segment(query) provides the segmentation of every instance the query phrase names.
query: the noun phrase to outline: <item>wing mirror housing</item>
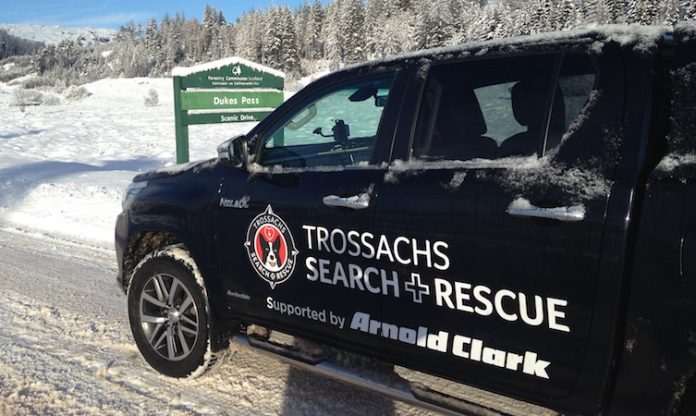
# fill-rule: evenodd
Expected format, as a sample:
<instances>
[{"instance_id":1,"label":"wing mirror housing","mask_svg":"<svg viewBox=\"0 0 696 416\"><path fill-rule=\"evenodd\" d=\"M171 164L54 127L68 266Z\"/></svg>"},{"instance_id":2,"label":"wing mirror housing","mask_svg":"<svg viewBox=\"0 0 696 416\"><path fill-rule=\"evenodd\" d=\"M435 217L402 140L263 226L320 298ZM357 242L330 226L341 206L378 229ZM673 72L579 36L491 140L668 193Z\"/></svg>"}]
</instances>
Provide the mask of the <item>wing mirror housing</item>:
<instances>
[{"instance_id":1,"label":"wing mirror housing","mask_svg":"<svg viewBox=\"0 0 696 416\"><path fill-rule=\"evenodd\" d=\"M225 141L217 147L218 159L236 168L242 168L246 166L249 158L248 141L245 135L238 135Z\"/></svg>"}]
</instances>

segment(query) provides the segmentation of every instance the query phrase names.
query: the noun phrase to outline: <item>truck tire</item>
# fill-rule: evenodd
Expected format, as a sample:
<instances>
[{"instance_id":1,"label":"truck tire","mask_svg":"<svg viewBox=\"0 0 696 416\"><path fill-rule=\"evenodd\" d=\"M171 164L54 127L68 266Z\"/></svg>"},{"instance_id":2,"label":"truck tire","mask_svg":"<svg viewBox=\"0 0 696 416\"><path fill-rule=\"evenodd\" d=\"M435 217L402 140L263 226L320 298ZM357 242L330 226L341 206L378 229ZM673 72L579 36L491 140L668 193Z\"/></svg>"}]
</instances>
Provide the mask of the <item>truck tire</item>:
<instances>
[{"instance_id":1,"label":"truck tire","mask_svg":"<svg viewBox=\"0 0 696 416\"><path fill-rule=\"evenodd\" d=\"M206 373L222 361L225 351L213 353L212 348L210 322L210 310L204 282L196 265L189 253L182 245L172 245L155 251L145 256L135 268L128 289L128 311L131 330L135 341L142 356L156 371L168 376L180 378L195 378Z\"/></svg>"}]
</instances>

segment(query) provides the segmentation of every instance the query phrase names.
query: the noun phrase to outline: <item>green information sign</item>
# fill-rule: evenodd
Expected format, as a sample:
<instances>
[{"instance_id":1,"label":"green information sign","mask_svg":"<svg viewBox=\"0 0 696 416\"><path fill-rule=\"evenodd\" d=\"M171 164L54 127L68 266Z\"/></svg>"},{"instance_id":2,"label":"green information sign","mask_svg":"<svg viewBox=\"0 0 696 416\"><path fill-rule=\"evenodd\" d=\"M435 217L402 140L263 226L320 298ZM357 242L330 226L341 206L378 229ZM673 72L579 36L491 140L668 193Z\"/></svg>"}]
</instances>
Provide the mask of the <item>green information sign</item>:
<instances>
[{"instance_id":1,"label":"green information sign","mask_svg":"<svg viewBox=\"0 0 696 416\"><path fill-rule=\"evenodd\" d=\"M205 109L236 109L259 108L274 108L280 105L284 100L283 91L216 91L212 92L208 91L181 91L181 98L182 110Z\"/></svg>"},{"instance_id":2,"label":"green information sign","mask_svg":"<svg viewBox=\"0 0 696 416\"><path fill-rule=\"evenodd\" d=\"M244 122L256 122L260 121L268 115L271 111L260 111L256 112L237 112L209 113L186 114L184 120L187 125L189 125L223 123Z\"/></svg>"},{"instance_id":3,"label":"green information sign","mask_svg":"<svg viewBox=\"0 0 696 416\"><path fill-rule=\"evenodd\" d=\"M173 72L177 163L185 163L189 161L189 149L188 126L202 124L246 122L257 122L263 120L270 112L284 101L284 73L237 57L233 57L188 68L174 68Z\"/></svg>"}]
</instances>

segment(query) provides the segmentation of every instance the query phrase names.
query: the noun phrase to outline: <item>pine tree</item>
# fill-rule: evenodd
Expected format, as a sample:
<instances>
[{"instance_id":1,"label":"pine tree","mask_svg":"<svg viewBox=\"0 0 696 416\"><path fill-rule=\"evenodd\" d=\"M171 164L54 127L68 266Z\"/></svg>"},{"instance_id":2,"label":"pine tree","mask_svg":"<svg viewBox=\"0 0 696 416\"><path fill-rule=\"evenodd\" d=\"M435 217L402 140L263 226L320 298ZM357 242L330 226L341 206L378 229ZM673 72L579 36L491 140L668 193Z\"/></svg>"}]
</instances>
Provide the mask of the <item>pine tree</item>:
<instances>
[{"instance_id":1,"label":"pine tree","mask_svg":"<svg viewBox=\"0 0 696 416\"><path fill-rule=\"evenodd\" d=\"M661 20L666 23L670 25L675 25L679 20L679 7L678 0L667 0L664 6L663 16Z\"/></svg>"},{"instance_id":2,"label":"pine tree","mask_svg":"<svg viewBox=\"0 0 696 416\"><path fill-rule=\"evenodd\" d=\"M685 14L684 19L687 20L696 20L696 0L689 0L685 8Z\"/></svg>"},{"instance_id":3,"label":"pine tree","mask_svg":"<svg viewBox=\"0 0 696 416\"><path fill-rule=\"evenodd\" d=\"M281 45L281 66L278 68L291 75L299 75L301 72L299 54L297 48L297 41L294 23L291 10L289 8L285 7L280 10L280 17L282 24L280 33Z\"/></svg>"},{"instance_id":4,"label":"pine tree","mask_svg":"<svg viewBox=\"0 0 696 416\"><path fill-rule=\"evenodd\" d=\"M262 63L273 68L282 68L282 58L281 60L282 46L281 29L283 25L280 9L278 6L273 6L265 18L265 32L263 37L262 50Z\"/></svg>"},{"instance_id":5,"label":"pine tree","mask_svg":"<svg viewBox=\"0 0 696 416\"><path fill-rule=\"evenodd\" d=\"M380 21L375 29L373 29L374 45L374 50L372 58L382 58L409 51L416 49L416 42L414 34L414 29L416 25L416 13L412 10L398 10L396 1L391 0L385 3L387 20Z\"/></svg>"},{"instance_id":6,"label":"pine tree","mask_svg":"<svg viewBox=\"0 0 696 416\"><path fill-rule=\"evenodd\" d=\"M341 12L344 33L343 46L345 53L345 63L355 63L364 61L366 59L365 38L365 12L362 0L346 0L343 10Z\"/></svg>"},{"instance_id":7,"label":"pine tree","mask_svg":"<svg viewBox=\"0 0 696 416\"><path fill-rule=\"evenodd\" d=\"M326 23L323 27L322 36L325 40L326 50L325 56L330 62L331 68L338 68L345 62L344 37L344 29L341 23L344 0L336 0L328 4L326 15Z\"/></svg>"},{"instance_id":8,"label":"pine tree","mask_svg":"<svg viewBox=\"0 0 696 416\"><path fill-rule=\"evenodd\" d=\"M442 2L432 3L431 7L422 7L417 15L416 37L419 48L428 48L444 46L452 39L454 35L451 11L445 3Z\"/></svg>"},{"instance_id":9,"label":"pine tree","mask_svg":"<svg viewBox=\"0 0 696 416\"><path fill-rule=\"evenodd\" d=\"M558 18L558 22L556 28L565 30L570 29L576 27L579 19L578 11L573 0L562 0L560 11Z\"/></svg>"},{"instance_id":10,"label":"pine tree","mask_svg":"<svg viewBox=\"0 0 696 416\"><path fill-rule=\"evenodd\" d=\"M158 32L157 23L155 19L151 18L148 22L145 32L145 44L146 48L150 54L154 54L156 52L158 45Z\"/></svg>"},{"instance_id":11,"label":"pine tree","mask_svg":"<svg viewBox=\"0 0 696 416\"><path fill-rule=\"evenodd\" d=\"M555 14L553 0L542 0L541 5L539 19L539 25L540 29L539 32L545 32L554 30L558 27L555 21L554 22Z\"/></svg>"},{"instance_id":12,"label":"pine tree","mask_svg":"<svg viewBox=\"0 0 696 416\"><path fill-rule=\"evenodd\" d=\"M638 23L640 18L641 0L629 0L627 7L626 15L628 23Z\"/></svg>"},{"instance_id":13,"label":"pine tree","mask_svg":"<svg viewBox=\"0 0 696 416\"><path fill-rule=\"evenodd\" d=\"M658 7L657 0L640 0L639 18L639 22L646 25L649 25L657 23Z\"/></svg>"},{"instance_id":14,"label":"pine tree","mask_svg":"<svg viewBox=\"0 0 696 416\"><path fill-rule=\"evenodd\" d=\"M205 5L204 12L203 22L204 28L204 35L202 47L205 52L207 52L210 50L210 46L213 40L217 35L217 26L216 22L217 18L217 11L213 7L208 4Z\"/></svg>"},{"instance_id":15,"label":"pine tree","mask_svg":"<svg viewBox=\"0 0 696 416\"><path fill-rule=\"evenodd\" d=\"M624 23L628 20L627 19L624 0L606 0L607 4L608 17L609 23L619 24Z\"/></svg>"},{"instance_id":16,"label":"pine tree","mask_svg":"<svg viewBox=\"0 0 696 416\"><path fill-rule=\"evenodd\" d=\"M458 44L468 40L468 33L470 28L476 19L482 12L481 6L476 2L469 0L450 0L448 5L450 12L451 38L448 43L453 44Z\"/></svg>"},{"instance_id":17,"label":"pine tree","mask_svg":"<svg viewBox=\"0 0 696 416\"><path fill-rule=\"evenodd\" d=\"M368 0L365 9L365 21L364 25L365 29L365 46L367 57L376 57L381 55L378 45L384 33L384 24L390 16L387 9L387 5L385 0Z\"/></svg>"},{"instance_id":18,"label":"pine tree","mask_svg":"<svg viewBox=\"0 0 696 416\"><path fill-rule=\"evenodd\" d=\"M309 22L311 18L311 7L307 0L304 0L304 3L296 11L292 17L294 21L295 32L297 40L297 45L298 55L304 59L306 56L306 47L307 31L309 26Z\"/></svg>"},{"instance_id":19,"label":"pine tree","mask_svg":"<svg viewBox=\"0 0 696 416\"><path fill-rule=\"evenodd\" d=\"M324 8L319 0L315 0L315 1L311 8L311 14L305 36L305 43L306 59L317 59L324 56L323 48L324 40L322 37L322 31L324 23L325 13Z\"/></svg>"},{"instance_id":20,"label":"pine tree","mask_svg":"<svg viewBox=\"0 0 696 416\"><path fill-rule=\"evenodd\" d=\"M216 28L215 46L213 55L217 60L227 55L228 51L230 45L227 37L228 27L223 12L219 11L217 14L215 22L217 29Z\"/></svg>"},{"instance_id":21,"label":"pine tree","mask_svg":"<svg viewBox=\"0 0 696 416\"><path fill-rule=\"evenodd\" d=\"M597 0L585 0L582 5L582 18L584 22L589 23L600 23L599 14L599 6Z\"/></svg>"}]
</instances>

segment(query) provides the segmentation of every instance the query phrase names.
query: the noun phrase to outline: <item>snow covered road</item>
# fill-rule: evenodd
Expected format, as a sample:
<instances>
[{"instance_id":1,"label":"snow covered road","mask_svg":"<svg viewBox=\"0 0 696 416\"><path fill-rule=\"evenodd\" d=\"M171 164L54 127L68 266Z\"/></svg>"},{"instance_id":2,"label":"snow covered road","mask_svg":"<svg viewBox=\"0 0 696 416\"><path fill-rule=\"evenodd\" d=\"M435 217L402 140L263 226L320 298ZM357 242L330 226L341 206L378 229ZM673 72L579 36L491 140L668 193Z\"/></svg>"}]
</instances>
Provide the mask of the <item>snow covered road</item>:
<instances>
[{"instance_id":1,"label":"snow covered road","mask_svg":"<svg viewBox=\"0 0 696 416\"><path fill-rule=\"evenodd\" d=\"M343 415L390 414L424 414L424 411L294 369L247 349L233 347L234 354L214 373L195 381L175 380L158 375L142 360L131 338L127 322L125 299L115 284L116 265L113 251L5 228L0 230L0 356L0 414L228 414L235 415L254 414L339 414Z\"/></svg>"},{"instance_id":2,"label":"snow covered road","mask_svg":"<svg viewBox=\"0 0 696 416\"><path fill-rule=\"evenodd\" d=\"M0 83L0 105L5 121L0 127L0 415L45 414L286 414L418 414L424 412L296 369L239 346L217 372L197 381L178 381L157 375L140 356L131 337L126 312L126 298L116 286L116 262L113 247L114 220L120 208L121 192L136 173L174 163L174 152L171 79L108 79L85 85L91 95L78 101L62 99L58 105L30 107L23 111L12 103L18 87ZM192 126L191 159L214 157L216 145L229 136L247 131L253 124ZM143 105L143 98L151 88L158 92L161 104L153 107Z\"/></svg>"}]
</instances>

